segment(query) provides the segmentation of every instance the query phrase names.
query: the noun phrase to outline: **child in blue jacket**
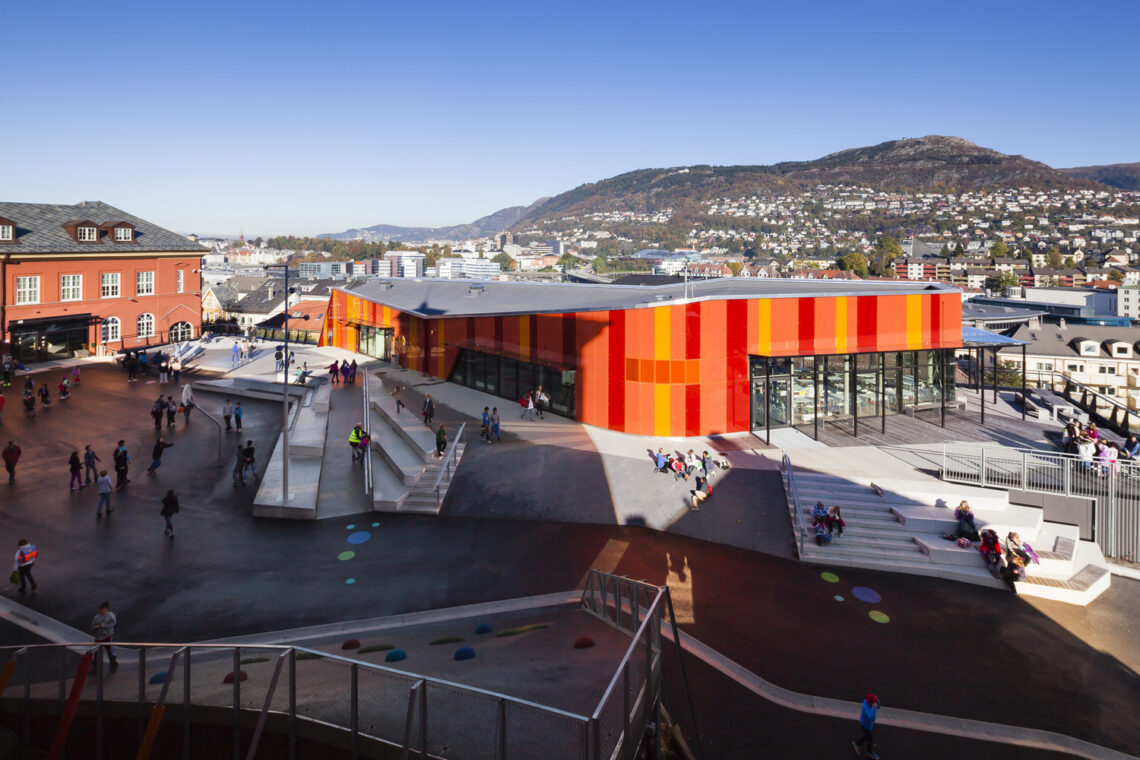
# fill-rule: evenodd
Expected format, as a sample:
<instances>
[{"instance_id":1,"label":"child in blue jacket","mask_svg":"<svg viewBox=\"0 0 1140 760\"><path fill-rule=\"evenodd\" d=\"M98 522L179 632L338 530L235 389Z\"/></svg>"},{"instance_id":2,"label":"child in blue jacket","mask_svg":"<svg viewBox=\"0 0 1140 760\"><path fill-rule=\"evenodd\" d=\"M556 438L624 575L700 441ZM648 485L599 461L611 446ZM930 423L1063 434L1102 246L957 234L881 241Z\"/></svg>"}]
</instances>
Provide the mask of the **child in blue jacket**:
<instances>
[{"instance_id":1,"label":"child in blue jacket","mask_svg":"<svg viewBox=\"0 0 1140 760\"><path fill-rule=\"evenodd\" d=\"M874 760L878 760L879 756L874 749L874 726L880 704L877 696L872 693L867 693L863 702L859 720L862 731L862 736L851 743L857 755L861 755L861 746L866 744L867 756Z\"/></svg>"}]
</instances>

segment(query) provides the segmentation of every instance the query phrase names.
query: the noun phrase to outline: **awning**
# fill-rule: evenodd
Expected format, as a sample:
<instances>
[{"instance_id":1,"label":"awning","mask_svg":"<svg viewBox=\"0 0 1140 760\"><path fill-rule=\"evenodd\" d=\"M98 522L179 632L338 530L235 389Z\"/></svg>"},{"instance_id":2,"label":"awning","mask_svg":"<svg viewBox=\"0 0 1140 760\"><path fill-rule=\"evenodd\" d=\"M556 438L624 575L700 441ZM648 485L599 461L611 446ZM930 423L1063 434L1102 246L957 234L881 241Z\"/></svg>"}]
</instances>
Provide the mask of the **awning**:
<instances>
[{"instance_id":1,"label":"awning","mask_svg":"<svg viewBox=\"0 0 1140 760\"><path fill-rule=\"evenodd\" d=\"M21 332L34 329L39 330L46 326L53 325L75 327L75 322L82 322L86 325L102 319L90 313L64 314L52 316L13 320L8 322L8 331L13 332Z\"/></svg>"}]
</instances>

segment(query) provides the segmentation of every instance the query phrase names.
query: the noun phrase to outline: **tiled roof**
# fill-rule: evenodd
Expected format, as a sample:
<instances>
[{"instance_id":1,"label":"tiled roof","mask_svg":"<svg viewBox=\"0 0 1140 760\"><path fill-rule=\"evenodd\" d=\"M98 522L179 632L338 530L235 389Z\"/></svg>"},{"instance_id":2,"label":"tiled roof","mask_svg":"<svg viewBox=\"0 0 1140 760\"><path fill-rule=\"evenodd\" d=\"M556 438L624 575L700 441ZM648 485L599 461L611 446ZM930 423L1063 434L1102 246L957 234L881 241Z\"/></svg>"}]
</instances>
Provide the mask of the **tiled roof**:
<instances>
[{"instance_id":1,"label":"tiled roof","mask_svg":"<svg viewBox=\"0 0 1140 760\"><path fill-rule=\"evenodd\" d=\"M40 253L97 253L131 251L175 252L183 251L205 256L207 249L183 236L99 201L70 205L0 202L0 216L15 222L16 244L0 244L0 252L17 254ZM103 234L97 243L77 243L63 225L77 221L89 221L99 225L117 222L126 222L134 225L134 241L115 243L110 233Z\"/></svg>"}]
</instances>

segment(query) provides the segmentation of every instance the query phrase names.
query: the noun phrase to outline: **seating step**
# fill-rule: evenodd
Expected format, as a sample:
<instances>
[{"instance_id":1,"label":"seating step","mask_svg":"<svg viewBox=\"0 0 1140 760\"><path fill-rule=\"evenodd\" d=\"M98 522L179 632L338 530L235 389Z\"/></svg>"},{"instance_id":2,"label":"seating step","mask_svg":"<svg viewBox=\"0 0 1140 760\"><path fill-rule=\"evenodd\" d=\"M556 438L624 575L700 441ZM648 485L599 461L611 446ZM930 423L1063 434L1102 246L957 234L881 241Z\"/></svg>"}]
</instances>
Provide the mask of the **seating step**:
<instances>
[{"instance_id":1,"label":"seating step","mask_svg":"<svg viewBox=\"0 0 1140 760\"><path fill-rule=\"evenodd\" d=\"M1034 541L1043 522L1042 510L1032 507L1010 506L1003 510L994 511L986 510L975 510L975 523L979 531L985 528L994 528L1002 538L1011 531L1018 532L1023 540ZM908 526L917 534L938 534L956 529L954 510L948 507L918 507L902 505L893 505L892 510L902 523Z\"/></svg>"},{"instance_id":2,"label":"seating step","mask_svg":"<svg viewBox=\"0 0 1140 760\"><path fill-rule=\"evenodd\" d=\"M369 418L372 446L378 452L383 463L394 472L404 485L411 486L418 483L425 471L425 464L418 451L413 450L405 438L392 428L388 420L375 409L370 409Z\"/></svg>"},{"instance_id":3,"label":"seating step","mask_svg":"<svg viewBox=\"0 0 1140 760\"><path fill-rule=\"evenodd\" d=\"M436 453L435 432L424 424L419 414L406 407L401 411L397 411L396 401L383 387L379 377L368 375L366 381L369 385L369 401L371 406L387 419L393 429L407 441L413 451L417 451L425 463L434 458Z\"/></svg>"},{"instance_id":4,"label":"seating step","mask_svg":"<svg viewBox=\"0 0 1140 760\"><path fill-rule=\"evenodd\" d=\"M379 511L398 511L400 507L409 494L409 488L393 471L386 463L377 449L370 448L371 467L373 478L373 509Z\"/></svg>"}]
</instances>

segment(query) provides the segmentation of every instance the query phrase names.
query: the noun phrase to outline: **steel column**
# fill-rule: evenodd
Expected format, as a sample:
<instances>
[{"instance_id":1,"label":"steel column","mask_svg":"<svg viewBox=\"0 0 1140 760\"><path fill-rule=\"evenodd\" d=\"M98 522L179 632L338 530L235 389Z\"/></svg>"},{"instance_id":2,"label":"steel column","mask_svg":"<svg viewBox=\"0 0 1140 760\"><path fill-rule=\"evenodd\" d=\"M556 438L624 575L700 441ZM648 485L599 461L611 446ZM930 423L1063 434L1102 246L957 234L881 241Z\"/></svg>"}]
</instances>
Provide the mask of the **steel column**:
<instances>
[{"instance_id":1,"label":"steel column","mask_svg":"<svg viewBox=\"0 0 1140 760\"><path fill-rule=\"evenodd\" d=\"M770 420L771 404L770 381L770 358L765 356L765 415L766 443L770 445L771 422Z\"/></svg>"},{"instance_id":2,"label":"steel column","mask_svg":"<svg viewBox=\"0 0 1140 760\"><path fill-rule=\"evenodd\" d=\"M885 435L886 429L886 406L885 402L886 388L885 380L886 372L886 353L880 353L880 372L881 376L880 389L880 406L881 428L881 434Z\"/></svg>"},{"instance_id":3,"label":"steel column","mask_svg":"<svg viewBox=\"0 0 1140 760\"><path fill-rule=\"evenodd\" d=\"M813 437L817 442L819 439L819 420L820 416L819 403L820 405L819 391L820 356L813 356Z\"/></svg>"},{"instance_id":4,"label":"steel column","mask_svg":"<svg viewBox=\"0 0 1140 760\"><path fill-rule=\"evenodd\" d=\"M1027 369L1026 346L1023 344L1021 348L1022 358L1021 386L1022 398L1022 421L1026 420L1026 398L1027 386L1026 377Z\"/></svg>"}]
</instances>

